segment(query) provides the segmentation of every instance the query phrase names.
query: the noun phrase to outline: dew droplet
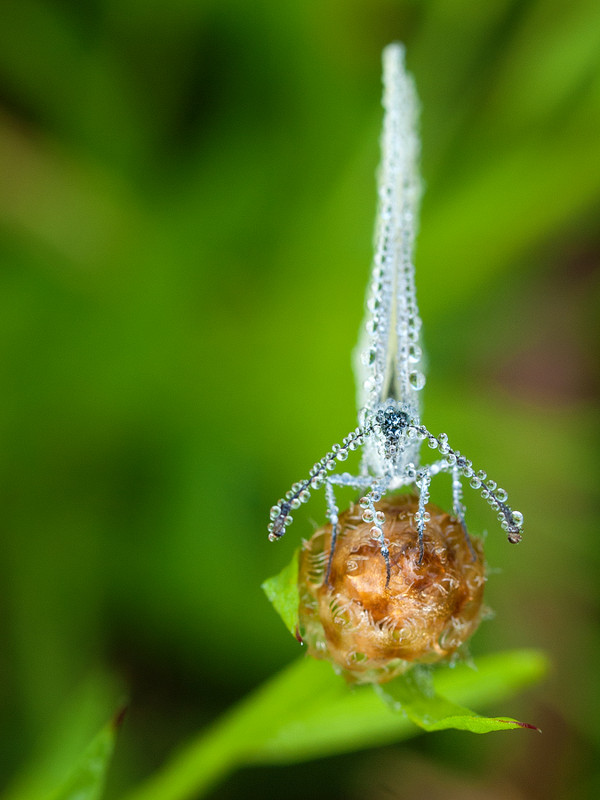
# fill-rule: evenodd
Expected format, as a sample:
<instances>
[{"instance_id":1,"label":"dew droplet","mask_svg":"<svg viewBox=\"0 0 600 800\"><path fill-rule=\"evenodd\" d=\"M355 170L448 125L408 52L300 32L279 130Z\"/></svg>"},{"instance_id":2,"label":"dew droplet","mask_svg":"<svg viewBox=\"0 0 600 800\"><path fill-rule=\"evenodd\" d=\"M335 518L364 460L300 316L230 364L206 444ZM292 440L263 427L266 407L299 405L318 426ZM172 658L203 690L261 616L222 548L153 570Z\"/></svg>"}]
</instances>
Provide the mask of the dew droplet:
<instances>
[{"instance_id":1,"label":"dew droplet","mask_svg":"<svg viewBox=\"0 0 600 800\"><path fill-rule=\"evenodd\" d=\"M420 362L422 355L422 350L418 345L413 343L409 347L409 360L414 363Z\"/></svg>"},{"instance_id":2,"label":"dew droplet","mask_svg":"<svg viewBox=\"0 0 600 800\"><path fill-rule=\"evenodd\" d=\"M425 386L426 380L425 376L422 372L414 371L409 374L409 382L412 388L416 390L421 390Z\"/></svg>"},{"instance_id":3,"label":"dew droplet","mask_svg":"<svg viewBox=\"0 0 600 800\"><path fill-rule=\"evenodd\" d=\"M376 384L375 380L373 377L369 377L364 381L363 385L364 389L368 391L372 391L375 388Z\"/></svg>"}]
</instances>

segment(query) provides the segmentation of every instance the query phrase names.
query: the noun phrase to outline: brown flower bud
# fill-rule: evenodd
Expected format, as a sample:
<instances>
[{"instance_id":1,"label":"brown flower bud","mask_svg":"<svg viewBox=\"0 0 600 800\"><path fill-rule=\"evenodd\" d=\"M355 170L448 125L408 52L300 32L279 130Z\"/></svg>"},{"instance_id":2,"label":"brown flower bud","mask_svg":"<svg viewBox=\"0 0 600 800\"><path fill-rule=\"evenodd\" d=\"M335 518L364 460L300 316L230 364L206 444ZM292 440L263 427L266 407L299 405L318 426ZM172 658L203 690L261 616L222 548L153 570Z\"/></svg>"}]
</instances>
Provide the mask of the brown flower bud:
<instances>
[{"instance_id":1,"label":"brown flower bud","mask_svg":"<svg viewBox=\"0 0 600 800\"><path fill-rule=\"evenodd\" d=\"M299 576L300 602L299 612L301 633L311 656L332 661L351 682L386 682L416 663L434 663L450 656L473 634L481 619L485 569L481 541L474 539L471 548L459 521L432 504L426 505L431 519L425 524L423 560L419 564L419 548L415 516L419 503L413 496L397 496L382 501L375 507L385 514L384 535L389 544L391 578L386 588L386 567L377 541L371 534L372 523L362 521L362 509L356 504L340 515L337 541L332 562L329 583L325 582L331 536L331 524L318 530L301 550Z\"/></svg>"}]
</instances>

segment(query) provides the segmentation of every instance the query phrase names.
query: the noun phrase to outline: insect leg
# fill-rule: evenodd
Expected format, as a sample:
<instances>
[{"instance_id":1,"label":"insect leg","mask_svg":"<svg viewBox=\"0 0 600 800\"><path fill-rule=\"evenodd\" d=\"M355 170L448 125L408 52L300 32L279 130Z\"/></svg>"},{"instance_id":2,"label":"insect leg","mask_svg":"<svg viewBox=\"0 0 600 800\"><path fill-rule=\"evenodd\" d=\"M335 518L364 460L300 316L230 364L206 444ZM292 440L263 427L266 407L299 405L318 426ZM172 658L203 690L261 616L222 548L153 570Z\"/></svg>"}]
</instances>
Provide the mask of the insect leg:
<instances>
[{"instance_id":1,"label":"insect leg","mask_svg":"<svg viewBox=\"0 0 600 800\"><path fill-rule=\"evenodd\" d=\"M467 528L465 518L465 508L462 501L463 491L458 467L455 464L452 468L452 480L453 508L454 514L458 519L462 527L466 542L469 548L473 562L477 559Z\"/></svg>"},{"instance_id":2,"label":"insect leg","mask_svg":"<svg viewBox=\"0 0 600 800\"><path fill-rule=\"evenodd\" d=\"M470 481L470 485L473 489L477 489L493 510L497 511L501 527L506 531L509 542L518 543L522 538L523 515L506 504L507 492L497 486L496 482L487 478L487 473L482 470L476 473L471 461L449 446L447 435L442 433L437 437L433 436L424 425L410 425L407 430L413 430L419 439L427 439L429 447L436 449L443 455L449 467L456 466L459 473Z\"/></svg>"},{"instance_id":3,"label":"insect leg","mask_svg":"<svg viewBox=\"0 0 600 800\"><path fill-rule=\"evenodd\" d=\"M391 479L387 476L371 482L371 489L359 502L363 510L362 519L367 523L372 522L374 523L371 529L371 534L373 538L379 541L380 551L384 559L386 567L386 589L389 585L391 574L391 567L389 555L389 548L384 535L383 526L385 519L384 512L376 509L374 504L380 501L383 494L387 491Z\"/></svg>"},{"instance_id":4,"label":"insect leg","mask_svg":"<svg viewBox=\"0 0 600 800\"><path fill-rule=\"evenodd\" d=\"M339 474L333 474L326 479L333 484L362 490L373 485L373 477L369 475L364 475L354 476L346 472Z\"/></svg>"},{"instance_id":5,"label":"insect leg","mask_svg":"<svg viewBox=\"0 0 600 800\"><path fill-rule=\"evenodd\" d=\"M283 536L286 529L292 522L292 511L298 508L310 498L310 489L319 489L328 478L328 473L333 471L336 467L338 462L346 460L350 451L357 449L365 444L365 440L373 431L373 424L370 423L362 427L358 427L344 438L342 445L335 444L324 457L313 465L306 480L294 484L286 494L284 498L280 499L270 510L270 522L268 526L269 540L275 541Z\"/></svg>"},{"instance_id":6,"label":"insect leg","mask_svg":"<svg viewBox=\"0 0 600 800\"><path fill-rule=\"evenodd\" d=\"M339 526L337 515L338 511L334 497L332 485L345 486L363 490L368 487L373 485L373 477L368 475L358 476L354 476L347 472L338 475L334 474L327 478L326 487L326 494L328 509L328 516L332 525L332 533L330 550L326 575L326 582L329 583L332 562ZM382 514L382 512L377 512L373 509L374 514Z\"/></svg>"},{"instance_id":7,"label":"insect leg","mask_svg":"<svg viewBox=\"0 0 600 800\"><path fill-rule=\"evenodd\" d=\"M330 548L325 579L325 583L329 585L332 561L337 540L339 521L338 515L339 511L335 499L331 478L326 479L325 491L327 506L327 515L332 527L331 535Z\"/></svg>"},{"instance_id":8,"label":"insect leg","mask_svg":"<svg viewBox=\"0 0 600 800\"><path fill-rule=\"evenodd\" d=\"M446 472L451 470L452 468L444 458L435 462L428 464L427 467L429 474L431 478L437 475L442 472Z\"/></svg>"},{"instance_id":9,"label":"insect leg","mask_svg":"<svg viewBox=\"0 0 600 800\"><path fill-rule=\"evenodd\" d=\"M425 509L427 503L429 499L429 488L431 480L431 474L428 466L420 469L417 475L416 485L419 490L419 503L417 513L415 516L417 526L419 549L419 564L422 562L424 554L424 543L423 538L425 525L430 519L430 514Z\"/></svg>"}]
</instances>

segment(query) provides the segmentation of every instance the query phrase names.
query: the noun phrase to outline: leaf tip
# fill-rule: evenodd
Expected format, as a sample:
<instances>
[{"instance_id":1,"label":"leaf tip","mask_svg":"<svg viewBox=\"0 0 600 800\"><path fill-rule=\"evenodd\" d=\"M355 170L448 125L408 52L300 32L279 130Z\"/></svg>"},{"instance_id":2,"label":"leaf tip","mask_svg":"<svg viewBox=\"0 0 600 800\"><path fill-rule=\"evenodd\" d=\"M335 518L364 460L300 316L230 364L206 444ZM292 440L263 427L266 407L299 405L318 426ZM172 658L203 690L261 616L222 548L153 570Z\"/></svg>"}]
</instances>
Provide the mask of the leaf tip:
<instances>
[{"instance_id":1,"label":"leaf tip","mask_svg":"<svg viewBox=\"0 0 600 800\"><path fill-rule=\"evenodd\" d=\"M541 734L542 730L538 727L532 724L527 723L518 721L515 721L517 725L522 728L534 730Z\"/></svg>"},{"instance_id":2,"label":"leaf tip","mask_svg":"<svg viewBox=\"0 0 600 800\"><path fill-rule=\"evenodd\" d=\"M496 721L500 723L504 723L513 727L517 727L527 729L534 730L540 733L543 731L538 727L532 724L509 718L505 719L500 718L496 718Z\"/></svg>"}]
</instances>

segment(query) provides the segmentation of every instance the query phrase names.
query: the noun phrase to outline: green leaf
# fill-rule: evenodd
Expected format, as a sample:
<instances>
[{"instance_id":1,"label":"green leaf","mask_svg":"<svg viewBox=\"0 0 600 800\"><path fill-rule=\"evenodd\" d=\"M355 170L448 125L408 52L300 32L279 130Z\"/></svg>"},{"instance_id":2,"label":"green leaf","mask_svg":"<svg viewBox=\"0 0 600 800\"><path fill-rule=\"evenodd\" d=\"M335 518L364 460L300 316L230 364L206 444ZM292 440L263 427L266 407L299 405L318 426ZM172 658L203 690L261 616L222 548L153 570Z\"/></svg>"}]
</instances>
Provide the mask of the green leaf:
<instances>
[{"instance_id":1,"label":"green leaf","mask_svg":"<svg viewBox=\"0 0 600 800\"><path fill-rule=\"evenodd\" d=\"M375 688L380 697L395 711L405 713L410 720L425 730L430 731L452 728L480 733L524 727L536 729L535 726L519 722L511 718L492 718L484 717L443 697L435 691L430 670L417 667L384 686L376 686Z\"/></svg>"},{"instance_id":2,"label":"green leaf","mask_svg":"<svg viewBox=\"0 0 600 800\"><path fill-rule=\"evenodd\" d=\"M2 800L36 800L54 798L58 788L66 785L80 763L83 753L102 727L110 713L107 709L118 707L119 699L123 697L124 690L121 683L108 673L96 671L87 675L72 691L71 695L65 699L60 709L40 736L36 745L8 786L3 787Z\"/></svg>"},{"instance_id":3,"label":"green leaf","mask_svg":"<svg viewBox=\"0 0 600 800\"><path fill-rule=\"evenodd\" d=\"M383 704L371 686L348 688L327 664L308 659L295 666L302 670L302 678L299 673L295 677L308 685L306 691L301 692L299 687L289 686L288 690L298 692L299 703L292 719L283 714L276 726L272 727L268 738L255 753L252 760L264 763L282 763L332 755L393 742L417 735L419 731L415 721ZM464 664L436 669L433 673L434 690L449 698L447 708L453 707L456 714L457 704L488 704L497 702L523 687L540 680L547 670L547 659L538 651L522 650L486 656L477 661L477 670ZM503 724L497 729L506 729L509 725Z\"/></svg>"},{"instance_id":4,"label":"green leaf","mask_svg":"<svg viewBox=\"0 0 600 800\"><path fill-rule=\"evenodd\" d=\"M293 636L297 637L299 624L298 612L299 606L298 574L299 564L299 549L296 550L290 563L277 575L264 581L262 587L267 597L281 617L286 626Z\"/></svg>"},{"instance_id":5,"label":"green leaf","mask_svg":"<svg viewBox=\"0 0 600 800\"><path fill-rule=\"evenodd\" d=\"M294 663L265 684L208 730L203 732L145 783L128 795L128 800L178 800L201 797L232 770L243 765L293 763L395 742L417 735L423 731L414 722L385 705L370 686L348 687L327 663L306 658ZM495 703L521 688L541 679L547 669L547 660L539 651L517 651L480 658L476 670L464 665L437 670L434 674L435 690L447 695L453 703Z\"/></svg>"},{"instance_id":6,"label":"green leaf","mask_svg":"<svg viewBox=\"0 0 600 800\"><path fill-rule=\"evenodd\" d=\"M102 796L107 771L114 748L116 733L123 719L124 712L122 709L108 724L104 726L86 749L78 763L63 785L52 795L52 800L98 800Z\"/></svg>"}]
</instances>

